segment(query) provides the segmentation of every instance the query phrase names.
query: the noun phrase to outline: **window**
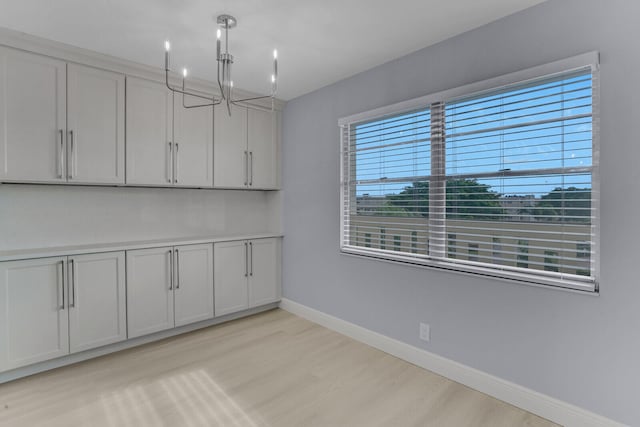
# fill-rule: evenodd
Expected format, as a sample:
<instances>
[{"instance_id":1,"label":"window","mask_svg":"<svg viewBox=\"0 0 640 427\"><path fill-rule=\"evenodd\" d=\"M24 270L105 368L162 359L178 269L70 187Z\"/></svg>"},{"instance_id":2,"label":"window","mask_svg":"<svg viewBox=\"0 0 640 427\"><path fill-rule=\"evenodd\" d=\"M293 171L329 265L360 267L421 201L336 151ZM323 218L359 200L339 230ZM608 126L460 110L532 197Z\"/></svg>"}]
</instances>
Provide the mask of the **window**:
<instances>
[{"instance_id":1,"label":"window","mask_svg":"<svg viewBox=\"0 0 640 427\"><path fill-rule=\"evenodd\" d=\"M590 291L596 290L597 281L593 253L597 243L597 130L594 112L598 105L597 54L587 54L488 81L447 91L341 120L342 138L342 251L455 270ZM394 254L383 253L360 246L357 230L361 230L384 245L386 230L394 235ZM411 243L402 246L401 235Z\"/></svg>"},{"instance_id":2,"label":"window","mask_svg":"<svg viewBox=\"0 0 640 427\"><path fill-rule=\"evenodd\" d=\"M559 270L557 256L558 258L558 251L550 250L546 250L545 253L544 265L544 269L547 271L551 271L558 272Z\"/></svg>"},{"instance_id":3,"label":"window","mask_svg":"<svg viewBox=\"0 0 640 427\"><path fill-rule=\"evenodd\" d=\"M385 228L380 228L380 249L386 250L386 232Z\"/></svg>"},{"instance_id":4,"label":"window","mask_svg":"<svg viewBox=\"0 0 640 427\"><path fill-rule=\"evenodd\" d=\"M591 247L590 243L586 242L581 242L583 243L577 243L576 246L576 257L584 259L584 258L589 259L591 251Z\"/></svg>"},{"instance_id":5,"label":"window","mask_svg":"<svg viewBox=\"0 0 640 427\"><path fill-rule=\"evenodd\" d=\"M395 237L394 235L394 250L396 251L400 251L402 250L401 245L401 236L396 235Z\"/></svg>"},{"instance_id":6,"label":"window","mask_svg":"<svg viewBox=\"0 0 640 427\"><path fill-rule=\"evenodd\" d=\"M447 244L448 252L448 257L452 259L456 259L456 235L454 234L448 234L448 240Z\"/></svg>"},{"instance_id":7,"label":"window","mask_svg":"<svg viewBox=\"0 0 640 427\"><path fill-rule=\"evenodd\" d=\"M518 240L518 250L516 266L520 268L529 268L529 242L525 240Z\"/></svg>"},{"instance_id":8,"label":"window","mask_svg":"<svg viewBox=\"0 0 640 427\"><path fill-rule=\"evenodd\" d=\"M479 246L477 243L469 243L468 246L468 260L471 261L477 262L478 260Z\"/></svg>"},{"instance_id":9,"label":"window","mask_svg":"<svg viewBox=\"0 0 640 427\"><path fill-rule=\"evenodd\" d=\"M496 237L492 237L492 249L493 263L498 264L502 264L503 260L502 261L503 255L502 250L501 239Z\"/></svg>"}]
</instances>

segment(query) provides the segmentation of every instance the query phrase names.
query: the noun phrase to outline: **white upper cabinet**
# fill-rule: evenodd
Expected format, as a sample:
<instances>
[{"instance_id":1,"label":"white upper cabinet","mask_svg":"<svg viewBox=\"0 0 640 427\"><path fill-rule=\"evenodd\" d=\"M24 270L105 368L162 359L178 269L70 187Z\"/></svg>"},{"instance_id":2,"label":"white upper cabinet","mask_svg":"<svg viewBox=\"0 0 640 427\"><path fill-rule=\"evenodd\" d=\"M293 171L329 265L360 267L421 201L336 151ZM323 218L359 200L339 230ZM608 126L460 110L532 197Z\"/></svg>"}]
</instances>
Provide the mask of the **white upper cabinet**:
<instances>
[{"instance_id":1,"label":"white upper cabinet","mask_svg":"<svg viewBox=\"0 0 640 427\"><path fill-rule=\"evenodd\" d=\"M126 78L126 180L128 184L168 186L173 184L173 164L172 117L173 109L171 93L164 84L147 80L131 77Z\"/></svg>"},{"instance_id":2,"label":"white upper cabinet","mask_svg":"<svg viewBox=\"0 0 640 427\"><path fill-rule=\"evenodd\" d=\"M277 160L277 112L249 107L232 106L232 116L228 116L227 107L223 104L215 108L214 135L214 187L225 188L273 189L278 187Z\"/></svg>"},{"instance_id":3,"label":"white upper cabinet","mask_svg":"<svg viewBox=\"0 0 640 427\"><path fill-rule=\"evenodd\" d=\"M174 158L173 181L176 186L201 187L212 187L213 181L213 107L184 108L186 106L207 103L202 99L186 96L183 104L183 95L174 93L174 113L173 128L174 150L173 154Z\"/></svg>"},{"instance_id":4,"label":"white upper cabinet","mask_svg":"<svg viewBox=\"0 0 640 427\"><path fill-rule=\"evenodd\" d=\"M277 112L248 108L248 140L249 162L249 187L259 189L273 189L278 186L277 179L277 120Z\"/></svg>"},{"instance_id":5,"label":"white upper cabinet","mask_svg":"<svg viewBox=\"0 0 640 427\"><path fill-rule=\"evenodd\" d=\"M82 351L121 341L127 339L126 319L125 252L113 252L72 256L68 256L68 277L70 349L71 353Z\"/></svg>"},{"instance_id":6,"label":"white upper cabinet","mask_svg":"<svg viewBox=\"0 0 640 427\"><path fill-rule=\"evenodd\" d=\"M242 106L231 106L232 113L230 117L225 103L215 107L214 134L214 186L222 188L246 188L248 184L249 173L248 168L247 130L247 108Z\"/></svg>"},{"instance_id":7,"label":"white upper cabinet","mask_svg":"<svg viewBox=\"0 0 640 427\"><path fill-rule=\"evenodd\" d=\"M66 66L65 62L0 46L0 179L7 181L34 182L64 182L66 178L65 132L66 128Z\"/></svg>"},{"instance_id":8,"label":"white upper cabinet","mask_svg":"<svg viewBox=\"0 0 640 427\"><path fill-rule=\"evenodd\" d=\"M165 84L127 76L126 139L126 154L127 184L163 186L208 187L213 186L213 107L184 108L182 95L174 95ZM191 105L204 101L187 97L184 104Z\"/></svg>"},{"instance_id":9,"label":"white upper cabinet","mask_svg":"<svg viewBox=\"0 0 640 427\"><path fill-rule=\"evenodd\" d=\"M213 253L213 244L201 244L199 245L188 245L175 247L175 270L174 288L175 310L175 327L214 318Z\"/></svg>"},{"instance_id":10,"label":"white upper cabinet","mask_svg":"<svg viewBox=\"0 0 640 427\"><path fill-rule=\"evenodd\" d=\"M69 337L67 299L65 272L66 257L58 257L22 261L0 262L0 371L12 369L69 354Z\"/></svg>"},{"instance_id":11,"label":"white upper cabinet","mask_svg":"<svg viewBox=\"0 0 640 427\"><path fill-rule=\"evenodd\" d=\"M68 64L68 111L67 144L68 161L67 174L69 182L84 183L125 184L125 75L73 64Z\"/></svg>"},{"instance_id":12,"label":"white upper cabinet","mask_svg":"<svg viewBox=\"0 0 640 427\"><path fill-rule=\"evenodd\" d=\"M0 178L5 181L61 183L68 182L91 184L123 184L125 176L124 165L125 152L124 133L125 98L124 75L55 60L47 57L0 47L0 163L2 167Z\"/></svg>"},{"instance_id":13,"label":"white upper cabinet","mask_svg":"<svg viewBox=\"0 0 640 427\"><path fill-rule=\"evenodd\" d=\"M104 185L125 185L203 188L256 189L277 189L279 184L278 171L279 142L278 112L251 106L232 105L230 116L224 103L214 107L187 107L208 102L204 99L172 92L161 82L135 77L59 60L6 47L0 47L0 182L62 183Z\"/></svg>"}]
</instances>

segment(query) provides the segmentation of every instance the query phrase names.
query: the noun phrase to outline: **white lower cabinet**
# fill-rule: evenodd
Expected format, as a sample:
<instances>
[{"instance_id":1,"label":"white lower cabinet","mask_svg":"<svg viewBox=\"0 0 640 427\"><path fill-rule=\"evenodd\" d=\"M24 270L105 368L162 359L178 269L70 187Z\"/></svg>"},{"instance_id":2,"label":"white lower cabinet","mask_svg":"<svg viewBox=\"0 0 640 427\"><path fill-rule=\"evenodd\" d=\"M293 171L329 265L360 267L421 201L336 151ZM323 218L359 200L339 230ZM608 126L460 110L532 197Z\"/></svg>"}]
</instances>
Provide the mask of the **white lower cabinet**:
<instances>
[{"instance_id":1,"label":"white lower cabinet","mask_svg":"<svg viewBox=\"0 0 640 427\"><path fill-rule=\"evenodd\" d=\"M0 372L32 364L126 339L125 329L124 272L124 253L118 252L66 257L57 257L5 262L0 263Z\"/></svg>"},{"instance_id":2,"label":"white lower cabinet","mask_svg":"<svg viewBox=\"0 0 640 427\"><path fill-rule=\"evenodd\" d=\"M127 296L128 334L129 338L137 337L206 319L213 318L213 261L211 244L202 244L127 251Z\"/></svg>"},{"instance_id":3,"label":"white lower cabinet","mask_svg":"<svg viewBox=\"0 0 640 427\"><path fill-rule=\"evenodd\" d=\"M215 303L215 315L219 316L243 310L248 308L248 241L233 241L231 242L214 243L214 259L215 271L214 275Z\"/></svg>"},{"instance_id":4,"label":"white lower cabinet","mask_svg":"<svg viewBox=\"0 0 640 427\"><path fill-rule=\"evenodd\" d=\"M69 323L70 349L71 353L82 351L125 340L127 338L126 321L125 252L113 252L73 256L68 256L69 308Z\"/></svg>"},{"instance_id":5,"label":"white lower cabinet","mask_svg":"<svg viewBox=\"0 0 640 427\"><path fill-rule=\"evenodd\" d=\"M280 297L280 238L275 238L258 239L215 243L214 248L214 258L215 272L214 276L215 290L215 309L216 317L232 313L278 301Z\"/></svg>"},{"instance_id":6,"label":"white lower cabinet","mask_svg":"<svg viewBox=\"0 0 640 427\"><path fill-rule=\"evenodd\" d=\"M249 241L250 267L248 285L249 307L256 307L280 300L280 239L270 238L268 239L257 239Z\"/></svg>"},{"instance_id":7,"label":"white lower cabinet","mask_svg":"<svg viewBox=\"0 0 640 427\"><path fill-rule=\"evenodd\" d=\"M64 299L64 263L67 257L57 257L31 260L6 262L0 263L0 371L8 370L69 354L68 312Z\"/></svg>"},{"instance_id":8,"label":"white lower cabinet","mask_svg":"<svg viewBox=\"0 0 640 427\"><path fill-rule=\"evenodd\" d=\"M173 304L172 263L173 251L172 247L135 250L126 252L127 266L127 308L128 336L131 338L171 328L173 327Z\"/></svg>"},{"instance_id":9,"label":"white lower cabinet","mask_svg":"<svg viewBox=\"0 0 640 427\"><path fill-rule=\"evenodd\" d=\"M280 282L281 238L274 237L224 242L173 246L0 262L0 372L6 371L169 329L280 301Z\"/></svg>"},{"instance_id":10,"label":"white lower cabinet","mask_svg":"<svg viewBox=\"0 0 640 427\"><path fill-rule=\"evenodd\" d=\"M174 299L175 327L180 326L204 320L214 318L213 289L213 244L202 244L200 245L188 245L175 247L175 258L176 262L175 271L176 275L175 282Z\"/></svg>"}]
</instances>

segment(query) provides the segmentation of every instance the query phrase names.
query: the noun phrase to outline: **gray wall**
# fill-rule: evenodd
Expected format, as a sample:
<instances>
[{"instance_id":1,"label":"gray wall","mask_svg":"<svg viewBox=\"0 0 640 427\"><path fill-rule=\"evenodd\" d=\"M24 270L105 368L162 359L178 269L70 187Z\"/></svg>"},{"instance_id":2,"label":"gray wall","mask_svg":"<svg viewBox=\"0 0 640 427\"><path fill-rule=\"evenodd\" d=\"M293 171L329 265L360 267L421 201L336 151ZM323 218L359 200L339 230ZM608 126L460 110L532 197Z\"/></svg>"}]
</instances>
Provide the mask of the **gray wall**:
<instances>
[{"instance_id":1,"label":"gray wall","mask_svg":"<svg viewBox=\"0 0 640 427\"><path fill-rule=\"evenodd\" d=\"M640 198L638 194L640 147L638 136L640 117L640 2L633 0L553 0L365 72L289 102L284 113L283 181L284 187L284 297L370 329L633 426L640 425L640 292L637 255L640 238ZM593 50L601 52L601 231L601 294L597 297L374 261L339 254L339 145L337 118ZM432 324L432 342L418 341L418 323L422 321Z\"/></svg>"}]
</instances>

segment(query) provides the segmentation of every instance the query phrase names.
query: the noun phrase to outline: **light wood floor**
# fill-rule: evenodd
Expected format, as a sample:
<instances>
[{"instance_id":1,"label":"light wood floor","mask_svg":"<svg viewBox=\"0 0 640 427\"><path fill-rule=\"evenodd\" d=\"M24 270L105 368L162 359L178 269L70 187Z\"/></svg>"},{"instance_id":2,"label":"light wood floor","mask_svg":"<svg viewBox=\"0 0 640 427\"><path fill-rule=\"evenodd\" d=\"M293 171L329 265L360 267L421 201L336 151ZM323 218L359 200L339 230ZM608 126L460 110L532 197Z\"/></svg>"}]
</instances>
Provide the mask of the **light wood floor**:
<instances>
[{"instance_id":1,"label":"light wood floor","mask_svg":"<svg viewBox=\"0 0 640 427\"><path fill-rule=\"evenodd\" d=\"M550 426L554 424L509 405L281 310L268 312L23 379L0 386L0 426L112 426L116 427L167 426L294 427L313 426Z\"/></svg>"}]
</instances>

